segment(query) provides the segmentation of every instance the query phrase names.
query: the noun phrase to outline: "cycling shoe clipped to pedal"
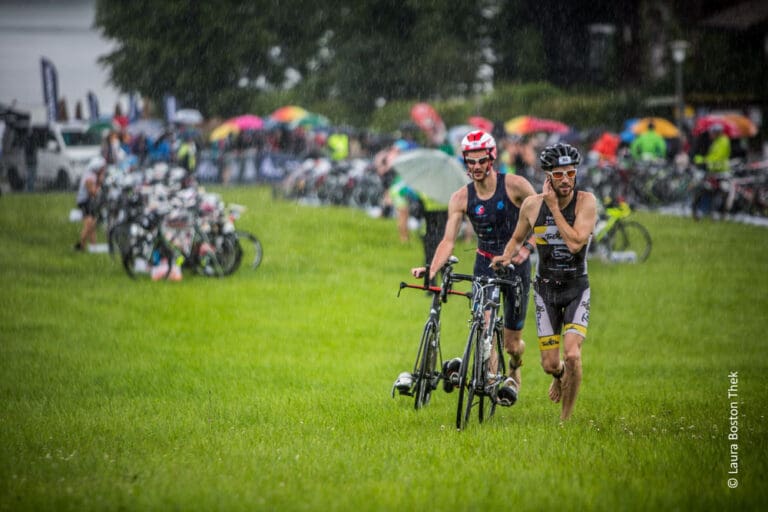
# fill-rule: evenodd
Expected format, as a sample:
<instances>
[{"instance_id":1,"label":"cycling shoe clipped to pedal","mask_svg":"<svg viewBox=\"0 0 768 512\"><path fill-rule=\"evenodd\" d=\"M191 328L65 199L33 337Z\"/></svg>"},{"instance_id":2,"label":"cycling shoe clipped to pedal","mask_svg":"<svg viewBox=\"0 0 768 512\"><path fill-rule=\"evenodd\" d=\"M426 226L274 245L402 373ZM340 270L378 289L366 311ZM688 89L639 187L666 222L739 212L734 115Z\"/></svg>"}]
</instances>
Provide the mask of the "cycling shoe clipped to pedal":
<instances>
[{"instance_id":1,"label":"cycling shoe clipped to pedal","mask_svg":"<svg viewBox=\"0 0 768 512\"><path fill-rule=\"evenodd\" d=\"M413 384L413 378L410 372L403 372L399 374L399 375L393 385L392 392L392 396L394 399L395 391L396 390L402 395L411 395L410 390Z\"/></svg>"},{"instance_id":2,"label":"cycling shoe clipped to pedal","mask_svg":"<svg viewBox=\"0 0 768 512\"><path fill-rule=\"evenodd\" d=\"M462 360L459 358L455 358L443 363L443 389L446 393L450 393L459 382L459 372Z\"/></svg>"},{"instance_id":3,"label":"cycling shoe clipped to pedal","mask_svg":"<svg viewBox=\"0 0 768 512\"><path fill-rule=\"evenodd\" d=\"M518 398L518 391L514 385L509 385L507 382L498 389L496 400L496 403L501 406L509 407L515 404Z\"/></svg>"}]
</instances>

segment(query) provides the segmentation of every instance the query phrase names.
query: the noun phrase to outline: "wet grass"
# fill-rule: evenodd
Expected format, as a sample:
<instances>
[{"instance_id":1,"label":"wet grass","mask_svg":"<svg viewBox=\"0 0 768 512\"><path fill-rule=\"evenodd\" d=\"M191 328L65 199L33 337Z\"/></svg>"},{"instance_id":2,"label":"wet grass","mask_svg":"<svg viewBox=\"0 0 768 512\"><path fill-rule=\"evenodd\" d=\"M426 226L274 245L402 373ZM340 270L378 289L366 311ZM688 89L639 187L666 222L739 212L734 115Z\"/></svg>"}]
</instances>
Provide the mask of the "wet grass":
<instances>
[{"instance_id":1,"label":"wet grass","mask_svg":"<svg viewBox=\"0 0 768 512\"><path fill-rule=\"evenodd\" d=\"M395 376L411 365L428 302L418 291L397 296L397 285L422 258L419 244L399 245L393 221L368 218L363 212L339 208L314 208L273 200L267 189L224 189L224 198L250 207L239 225L258 234L266 248L262 267L219 280L188 276L180 283L131 282L108 256L71 253L78 226L67 222L71 195L2 196L0 207L0 510L384 510L512 508L519 510L758 510L768 503L762 476L768 471L765 383L768 366L763 335L768 299L768 230L758 227L638 214L655 239L651 259L641 266L590 264L593 304L584 357L585 378L574 418L564 426L545 394L549 381L539 367L532 310L524 332L529 346L523 369L524 385L519 404L480 426L474 421L464 433L454 431L456 394L436 393L428 409L414 412L411 400L388 395ZM444 356L458 354L466 331L467 305L458 299L444 306ZM459 244L460 271L471 271L472 246ZM738 440L730 441L731 402L737 402ZM738 372L737 397L728 398L729 372ZM738 473L732 475L731 443L737 445ZM727 478L737 478L739 487L728 489Z\"/></svg>"}]
</instances>

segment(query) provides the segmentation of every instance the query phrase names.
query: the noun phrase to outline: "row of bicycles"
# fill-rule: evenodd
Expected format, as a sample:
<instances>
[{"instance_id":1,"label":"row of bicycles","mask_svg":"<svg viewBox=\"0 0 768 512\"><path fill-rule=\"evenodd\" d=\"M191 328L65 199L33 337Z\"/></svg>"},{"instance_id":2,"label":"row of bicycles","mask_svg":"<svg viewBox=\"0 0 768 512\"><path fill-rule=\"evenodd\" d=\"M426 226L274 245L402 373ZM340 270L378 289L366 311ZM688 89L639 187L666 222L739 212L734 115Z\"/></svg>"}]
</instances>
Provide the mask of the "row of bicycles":
<instances>
[{"instance_id":1,"label":"row of bicycles","mask_svg":"<svg viewBox=\"0 0 768 512\"><path fill-rule=\"evenodd\" d=\"M125 172L118 169L110 169L102 188L102 218L105 222L110 255L119 257L126 274L135 279L150 277L154 280L180 279L182 269L204 276L221 277L234 273L244 261L252 268L258 268L263 258L262 244L255 234L235 228L235 223L245 209L242 205L226 205L219 194L210 193L199 187L183 168L171 167L164 163L156 163L152 167Z\"/></svg>"},{"instance_id":2,"label":"row of bicycles","mask_svg":"<svg viewBox=\"0 0 768 512\"><path fill-rule=\"evenodd\" d=\"M313 204L323 204L367 209L380 206L384 191L383 184L369 159L356 159L336 161L323 157L321 158L308 158L286 170L286 177L273 187L273 195L286 199L292 199Z\"/></svg>"},{"instance_id":3,"label":"row of bicycles","mask_svg":"<svg viewBox=\"0 0 768 512\"><path fill-rule=\"evenodd\" d=\"M707 197L710 204L704 205L708 210L724 215L736 215L741 214L764 217L768 217L768 161L748 162L732 160L729 172L711 173L696 165L677 166L663 161L633 162L621 162L616 165L593 165L588 167L580 179L579 186L592 190L600 197L622 197L631 204L651 208L656 208L679 204L693 205L701 197Z\"/></svg>"},{"instance_id":4,"label":"row of bicycles","mask_svg":"<svg viewBox=\"0 0 768 512\"><path fill-rule=\"evenodd\" d=\"M392 389L391 393L413 397L415 409L421 409L429 403L433 391L443 382L446 390L458 389L458 397L456 413L456 426L460 431L468 426L474 410L480 423L492 417L499 402L499 390L506 378L506 364L504 359L503 320L500 310L501 302L500 285L510 285L514 291L516 308L522 307L522 286L520 278L508 269L498 269L495 277L467 275L453 272L454 265L460 260L452 255L441 270L442 286L430 285L427 270L423 284L400 283L400 289L415 289L425 291L432 296L429 316L426 320L412 371L401 374ZM440 317L442 306L451 295L464 297L469 301L470 313L470 326L466 344L458 368L453 372L448 372L449 365L443 359L440 343L441 329ZM471 291L461 291L453 289L453 285L460 282L471 282Z\"/></svg>"}]
</instances>

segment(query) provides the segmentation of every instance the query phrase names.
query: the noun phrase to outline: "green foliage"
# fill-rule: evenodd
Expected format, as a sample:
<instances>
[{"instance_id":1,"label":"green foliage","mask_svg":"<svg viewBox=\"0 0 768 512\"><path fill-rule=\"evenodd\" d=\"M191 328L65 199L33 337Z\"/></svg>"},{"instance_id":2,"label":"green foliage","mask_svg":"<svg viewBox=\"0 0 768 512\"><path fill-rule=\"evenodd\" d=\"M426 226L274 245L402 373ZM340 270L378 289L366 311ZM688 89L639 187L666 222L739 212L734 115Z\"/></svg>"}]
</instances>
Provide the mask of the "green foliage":
<instances>
[{"instance_id":1,"label":"green foliage","mask_svg":"<svg viewBox=\"0 0 768 512\"><path fill-rule=\"evenodd\" d=\"M529 307L521 400L511 409L500 409L492 420L459 433L454 430L456 395L437 391L427 409L414 412L412 399L389 396L391 384L412 362L429 303L420 292L397 294L397 285L421 258L420 243L398 244L394 222L344 208L312 208L272 199L267 188L224 188L224 199L248 206L239 226L257 233L266 247L262 267L218 280L186 275L181 283L133 282L108 255L75 254L69 249L80 227L65 220L74 200L70 194L5 195L0 202L0 386L0 510L416 510L438 502L459 510L481 510L513 502L516 510L764 510L768 499L761 477L767 470L768 434L764 377L768 368L762 338L766 299L768 238L763 227L636 213L654 236L653 254L644 265L589 264L592 299L589 333L583 349L584 379L573 420L561 425L558 407L546 398L549 379L538 364L533 306ZM451 299L443 308L443 357L453 357L465 342L467 303ZM738 403L738 489L728 489L732 401ZM459 242L460 272L472 271L473 245ZM728 399L729 373L738 372L737 399Z\"/></svg>"},{"instance_id":2,"label":"green foliage","mask_svg":"<svg viewBox=\"0 0 768 512\"><path fill-rule=\"evenodd\" d=\"M301 77L291 95L299 105L338 101L337 111L344 122L362 126L381 101L446 101L457 96L468 99L472 113L501 118L531 110L531 101L494 93L487 106L473 98L488 85L478 74L491 66L497 91L507 84L550 82L562 90L589 85L609 90L627 90L668 95L673 88L671 71L662 79L647 69L652 44L663 49L665 37L684 32L672 10L648 1L630 5L602 0L551 4L533 0L462 2L444 0L343 2L336 0L315 0L194 2L187 0L167 0L162 2L98 0L94 25L116 43L116 50L100 59L108 69L113 84L123 91L136 91L158 103L165 93L175 94L182 106L199 108L206 116L226 116L247 111L249 105L276 105L272 98L284 94L289 74ZM765 98L766 67L754 52L754 33L726 33L690 28L691 54L686 64L686 87L692 99L712 92L720 98ZM603 37L590 35L588 27L596 22L612 25L618 30ZM627 28L635 38L631 42L617 34ZM627 26L625 20L635 17L638 21ZM610 118L599 118L597 124L609 123ZM603 110L618 106L614 101Z\"/></svg>"}]
</instances>

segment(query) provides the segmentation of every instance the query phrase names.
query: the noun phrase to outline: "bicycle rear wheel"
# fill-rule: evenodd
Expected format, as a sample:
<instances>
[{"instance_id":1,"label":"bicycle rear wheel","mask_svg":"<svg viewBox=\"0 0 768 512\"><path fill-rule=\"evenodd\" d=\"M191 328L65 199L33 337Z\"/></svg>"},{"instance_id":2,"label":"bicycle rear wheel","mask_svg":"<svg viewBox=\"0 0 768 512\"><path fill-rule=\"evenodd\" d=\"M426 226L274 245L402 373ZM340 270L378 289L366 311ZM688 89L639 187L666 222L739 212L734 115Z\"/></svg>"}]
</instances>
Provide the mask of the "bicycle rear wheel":
<instances>
[{"instance_id":1,"label":"bicycle rear wheel","mask_svg":"<svg viewBox=\"0 0 768 512\"><path fill-rule=\"evenodd\" d=\"M652 247L652 243L650 234L646 228L638 222L634 221L622 221L616 223L609 242L611 252L634 252L638 262L644 262L648 257Z\"/></svg>"},{"instance_id":2,"label":"bicycle rear wheel","mask_svg":"<svg viewBox=\"0 0 768 512\"><path fill-rule=\"evenodd\" d=\"M414 408L418 410L428 404L434 387L433 385L436 381L438 373L436 370L438 345L437 336L437 331L435 323L430 320L425 327L422 337L414 371Z\"/></svg>"},{"instance_id":3,"label":"bicycle rear wheel","mask_svg":"<svg viewBox=\"0 0 768 512\"><path fill-rule=\"evenodd\" d=\"M242 253L238 237L232 233L226 233L215 238L215 253L221 266L222 272L224 276L230 275L236 271L240 264Z\"/></svg>"},{"instance_id":4,"label":"bicycle rear wheel","mask_svg":"<svg viewBox=\"0 0 768 512\"><path fill-rule=\"evenodd\" d=\"M238 230L236 234L241 243L241 258L254 270L258 268L263 258L263 248L259 239L253 234L246 231Z\"/></svg>"},{"instance_id":5,"label":"bicycle rear wheel","mask_svg":"<svg viewBox=\"0 0 768 512\"><path fill-rule=\"evenodd\" d=\"M459 430L466 428L470 415L475 393L475 382L476 376L475 369L477 356L476 352L480 342L482 333L477 323L473 323L463 357L459 374L459 392L457 408L456 425Z\"/></svg>"}]
</instances>

